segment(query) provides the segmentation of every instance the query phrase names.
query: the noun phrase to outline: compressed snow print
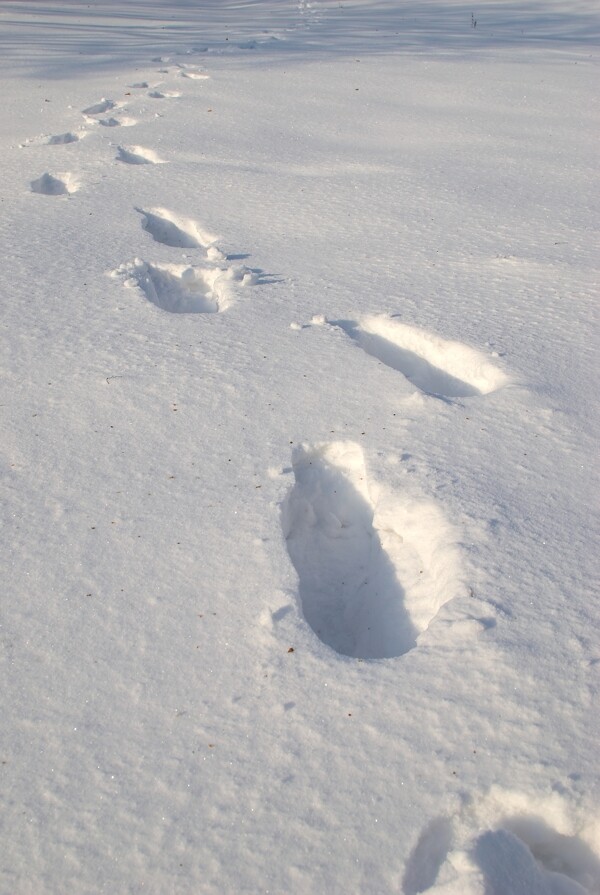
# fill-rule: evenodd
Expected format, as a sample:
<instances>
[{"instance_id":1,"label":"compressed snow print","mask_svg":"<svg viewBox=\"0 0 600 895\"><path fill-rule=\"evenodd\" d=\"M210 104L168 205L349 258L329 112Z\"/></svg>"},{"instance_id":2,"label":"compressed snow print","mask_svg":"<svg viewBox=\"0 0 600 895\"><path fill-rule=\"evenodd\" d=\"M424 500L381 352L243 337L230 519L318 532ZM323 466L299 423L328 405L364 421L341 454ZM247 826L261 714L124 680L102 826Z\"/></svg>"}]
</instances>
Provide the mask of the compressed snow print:
<instances>
[{"instance_id":1,"label":"compressed snow print","mask_svg":"<svg viewBox=\"0 0 600 895\"><path fill-rule=\"evenodd\" d=\"M212 248L218 237L208 231L195 220L175 213L165 208L154 208L146 210L138 208L136 209L141 216L141 222L143 229L149 233L155 241L163 245L176 248Z\"/></svg>"},{"instance_id":2,"label":"compressed snow print","mask_svg":"<svg viewBox=\"0 0 600 895\"><path fill-rule=\"evenodd\" d=\"M117 149L117 154L116 159L127 164L132 165L163 164L165 160L161 159L157 153L153 150L138 146L127 147L119 146Z\"/></svg>"},{"instance_id":3,"label":"compressed snow print","mask_svg":"<svg viewBox=\"0 0 600 895\"><path fill-rule=\"evenodd\" d=\"M96 116L117 108L117 103L110 99L102 98L101 100L82 110L82 114L85 116Z\"/></svg>"},{"instance_id":4,"label":"compressed snow print","mask_svg":"<svg viewBox=\"0 0 600 895\"><path fill-rule=\"evenodd\" d=\"M255 280L253 273L243 268L200 265L153 264L138 259L122 265L112 274L122 279L125 286L140 289L147 299L161 309L173 313L217 313L229 307L235 299L235 285L242 286L253 284Z\"/></svg>"},{"instance_id":5,"label":"compressed snow print","mask_svg":"<svg viewBox=\"0 0 600 895\"><path fill-rule=\"evenodd\" d=\"M484 895L490 891L523 895L537 892L552 895L578 895L596 892L600 886L600 858L595 817L579 813L558 793L542 796L502 790L494 786L488 795L467 800L465 807L452 818L440 817L433 819L422 832L408 860L403 879L403 892L408 895L426 892L432 895L463 892Z\"/></svg>"},{"instance_id":6,"label":"compressed snow print","mask_svg":"<svg viewBox=\"0 0 600 895\"><path fill-rule=\"evenodd\" d=\"M72 143L78 142L80 138L78 135L71 132L66 132L66 133L54 135L49 137L46 144L55 146L60 145L66 145Z\"/></svg>"},{"instance_id":7,"label":"compressed snow print","mask_svg":"<svg viewBox=\"0 0 600 895\"><path fill-rule=\"evenodd\" d=\"M343 330L365 351L383 363L400 372L422 391L429 395L449 397L469 397L491 393L506 384L509 378L481 353L457 341L447 341L434 334L385 316L368 316L359 321L338 321L337 325Z\"/></svg>"},{"instance_id":8,"label":"compressed snow print","mask_svg":"<svg viewBox=\"0 0 600 895\"><path fill-rule=\"evenodd\" d=\"M70 173L53 174L46 172L39 177L31 181L30 186L32 192L42 195L49 196L68 196L77 191L80 185L77 177Z\"/></svg>"},{"instance_id":9,"label":"compressed snow print","mask_svg":"<svg viewBox=\"0 0 600 895\"><path fill-rule=\"evenodd\" d=\"M374 659L400 656L417 646L418 635L427 628L441 606L463 590L460 560L455 544L456 538L435 503L379 492L377 507L370 496L362 449L355 443L335 442L330 444L298 447L293 457L295 484L284 504L282 522L289 553L298 574L302 610L310 626L321 639L339 653L360 658Z\"/></svg>"}]
</instances>

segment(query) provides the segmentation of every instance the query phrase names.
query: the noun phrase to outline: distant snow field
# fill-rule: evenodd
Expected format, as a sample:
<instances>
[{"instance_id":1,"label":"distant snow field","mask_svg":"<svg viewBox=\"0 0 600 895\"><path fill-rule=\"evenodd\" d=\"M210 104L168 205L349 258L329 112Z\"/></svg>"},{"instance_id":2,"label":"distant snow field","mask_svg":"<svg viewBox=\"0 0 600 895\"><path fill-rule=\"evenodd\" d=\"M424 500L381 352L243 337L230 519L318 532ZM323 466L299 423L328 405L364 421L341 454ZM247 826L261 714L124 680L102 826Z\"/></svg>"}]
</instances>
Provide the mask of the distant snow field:
<instances>
[{"instance_id":1,"label":"distant snow field","mask_svg":"<svg viewBox=\"0 0 600 895\"><path fill-rule=\"evenodd\" d=\"M2 453L3 591L0 636L4 669L0 893L277 893L281 895L600 895L597 444L598 122L598 9L590 0L403 4L393 0L93 1L40 4L9 0L0 6L2 111Z\"/></svg>"}]
</instances>

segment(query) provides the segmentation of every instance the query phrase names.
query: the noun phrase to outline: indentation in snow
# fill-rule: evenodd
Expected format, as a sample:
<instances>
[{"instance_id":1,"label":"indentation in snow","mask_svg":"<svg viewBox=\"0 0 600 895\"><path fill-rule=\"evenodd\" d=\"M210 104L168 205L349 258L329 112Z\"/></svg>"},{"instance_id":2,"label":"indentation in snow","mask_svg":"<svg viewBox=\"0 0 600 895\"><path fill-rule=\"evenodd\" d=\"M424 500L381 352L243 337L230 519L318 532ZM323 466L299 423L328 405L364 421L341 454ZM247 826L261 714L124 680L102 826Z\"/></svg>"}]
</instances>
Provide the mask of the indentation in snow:
<instances>
[{"instance_id":1,"label":"indentation in snow","mask_svg":"<svg viewBox=\"0 0 600 895\"><path fill-rule=\"evenodd\" d=\"M122 278L125 285L129 287L139 287L147 299L161 309L173 313L216 313L224 310L232 303L234 296L234 284L245 286L252 282L250 272L240 267L231 267L223 268L213 265L201 265L151 264L138 259L134 261L120 266L113 274Z\"/></svg>"},{"instance_id":2,"label":"indentation in snow","mask_svg":"<svg viewBox=\"0 0 600 895\"><path fill-rule=\"evenodd\" d=\"M181 216L161 207L148 210L137 208L138 213L142 215L142 226L153 238L156 242L170 247L181 248L195 248L211 246L216 240L216 236L203 229L199 223L193 219ZM224 260L224 256L211 258L211 260Z\"/></svg>"},{"instance_id":3,"label":"indentation in snow","mask_svg":"<svg viewBox=\"0 0 600 895\"><path fill-rule=\"evenodd\" d=\"M332 321L333 325L340 327L365 351L386 365L400 372L424 393L435 396L451 397L469 397L487 394L496 390L508 382L508 377L490 362L484 354L458 341L449 341L423 329L402 323L385 315L368 315L357 321L346 320Z\"/></svg>"},{"instance_id":4,"label":"indentation in snow","mask_svg":"<svg viewBox=\"0 0 600 895\"><path fill-rule=\"evenodd\" d=\"M502 827L523 842L538 863L548 872L562 874L593 891L596 886L600 892L600 859L579 836L560 833L549 825L546 818L533 813L510 816L502 819Z\"/></svg>"},{"instance_id":5,"label":"indentation in snow","mask_svg":"<svg viewBox=\"0 0 600 895\"><path fill-rule=\"evenodd\" d=\"M406 864L402 889L403 895L417 895L429 889L435 882L441 866L445 860L452 844L453 832L451 821L443 816L432 820L422 833Z\"/></svg>"},{"instance_id":6,"label":"indentation in snow","mask_svg":"<svg viewBox=\"0 0 600 895\"><path fill-rule=\"evenodd\" d=\"M295 449L291 459L296 481L282 507L282 523L290 557L299 577L299 595L306 620L321 639L339 653L360 658L387 658L402 655L416 646L418 635L427 628L441 606L461 591L460 564L451 531L437 505L381 492L375 504L370 496L362 449L353 442L335 442L330 444L304 445Z\"/></svg>"},{"instance_id":7,"label":"indentation in snow","mask_svg":"<svg viewBox=\"0 0 600 895\"><path fill-rule=\"evenodd\" d=\"M104 127L115 127L122 126L127 127L137 125L137 120L133 118L125 116L118 118L112 117L101 119L97 119L98 124Z\"/></svg>"},{"instance_id":8,"label":"indentation in snow","mask_svg":"<svg viewBox=\"0 0 600 895\"><path fill-rule=\"evenodd\" d=\"M172 98L176 98L182 95L178 92L174 91L166 91L162 92L158 90L152 90L147 94L150 98L159 99Z\"/></svg>"},{"instance_id":9,"label":"indentation in snow","mask_svg":"<svg viewBox=\"0 0 600 895\"><path fill-rule=\"evenodd\" d=\"M180 72L180 77L188 79L199 80L205 80L210 79L210 76L207 74L191 70L185 70Z\"/></svg>"},{"instance_id":10,"label":"indentation in snow","mask_svg":"<svg viewBox=\"0 0 600 895\"><path fill-rule=\"evenodd\" d=\"M88 115L92 116L104 113L115 108L117 104L113 100L102 98L99 102L88 107L82 111L82 115Z\"/></svg>"},{"instance_id":11,"label":"indentation in snow","mask_svg":"<svg viewBox=\"0 0 600 895\"><path fill-rule=\"evenodd\" d=\"M70 132L66 133L50 136L47 141L47 145L63 145L76 142L80 139L77 135Z\"/></svg>"},{"instance_id":12,"label":"indentation in snow","mask_svg":"<svg viewBox=\"0 0 600 895\"><path fill-rule=\"evenodd\" d=\"M138 146L126 147L118 146L116 160L132 165L159 164L166 163L153 150Z\"/></svg>"},{"instance_id":13,"label":"indentation in snow","mask_svg":"<svg viewBox=\"0 0 600 895\"><path fill-rule=\"evenodd\" d=\"M31 182L30 187L32 192L49 196L62 196L69 195L78 189L78 183L71 174L67 173L53 175L47 172Z\"/></svg>"},{"instance_id":14,"label":"indentation in snow","mask_svg":"<svg viewBox=\"0 0 600 895\"><path fill-rule=\"evenodd\" d=\"M595 820L577 816L577 812L557 793L538 798L493 787L487 797L469 802L452 818L436 818L424 830L406 864L402 890L407 895L465 892L481 895L491 892L515 895L586 895L600 891L600 860L597 848L593 845Z\"/></svg>"}]
</instances>

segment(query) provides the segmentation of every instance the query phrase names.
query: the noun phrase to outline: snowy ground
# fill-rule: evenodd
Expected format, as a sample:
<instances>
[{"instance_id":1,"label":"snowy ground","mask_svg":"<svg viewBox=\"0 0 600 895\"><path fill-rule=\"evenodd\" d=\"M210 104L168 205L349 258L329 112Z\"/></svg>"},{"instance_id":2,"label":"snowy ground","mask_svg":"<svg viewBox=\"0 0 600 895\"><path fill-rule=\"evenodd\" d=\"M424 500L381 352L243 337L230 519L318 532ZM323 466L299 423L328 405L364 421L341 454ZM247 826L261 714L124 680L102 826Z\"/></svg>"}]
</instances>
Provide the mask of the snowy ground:
<instances>
[{"instance_id":1,"label":"snowy ground","mask_svg":"<svg viewBox=\"0 0 600 895\"><path fill-rule=\"evenodd\" d=\"M99 0L61 3L3 2L0 6L2 325L2 700L0 892L4 895L59 893L397 893L401 895L597 895L600 891L598 632L593 596L598 581L595 449L597 445L598 123L598 15L593 2L398 2L394 0Z\"/></svg>"}]
</instances>

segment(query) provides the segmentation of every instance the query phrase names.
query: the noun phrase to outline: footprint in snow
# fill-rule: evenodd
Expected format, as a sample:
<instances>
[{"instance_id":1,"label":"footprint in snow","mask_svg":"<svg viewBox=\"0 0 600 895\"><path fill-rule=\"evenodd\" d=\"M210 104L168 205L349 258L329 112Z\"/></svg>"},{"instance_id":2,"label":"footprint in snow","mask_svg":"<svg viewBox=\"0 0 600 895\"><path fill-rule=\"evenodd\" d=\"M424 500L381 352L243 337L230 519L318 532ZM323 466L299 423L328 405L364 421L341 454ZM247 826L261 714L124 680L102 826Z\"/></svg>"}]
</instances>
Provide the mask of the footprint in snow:
<instances>
[{"instance_id":1,"label":"footprint in snow","mask_svg":"<svg viewBox=\"0 0 600 895\"><path fill-rule=\"evenodd\" d=\"M486 895L491 892L515 895L593 895L600 891L600 859L597 853L575 829L576 825L569 820L568 805L555 794L536 803L517 793L503 793L498 790L478 806L451 820L443 817L434 819L421 834L406 864L402 889L403 895L417 895L421 893L467 892L471 895Z\"/></svg>"},{"instance_id":2,"label":"footprint in snow","mask_svg":"<svg viewBox=\"0 0 600 895\"><path fill-rule=\"evenodd\" d=\"M214 265L201 265L151 264L136 258L135 261L120 266L112 275L121 277L126 287L139 289L147 300L163 310L173 313L215 313L223 311L233 302L235 284L243 286L256 282L253 274L245 268L231 267L224 268Z\"/></svg>"},{"instance_id":3,"label":"footprint in snow","mask_svg":"<svg viewBox=\"0 0 600 895\"><path fill-rule=\"evenodd\" d=\"M131 165L161 164L166 163L152 150L137 146L128 147L118 146L117 151L116 160Z\"/></svg>"},{"instance_id":4,"label":"footprint in snow","mask_svg":"<svg viewBox=\"0 0 600 895\"><path fill-rule=\"evenodd\" d=\"M72 132L66 132L66 133L50 136L47 141L47 145L64 145L74 143L79 141L80 137Z\"/></svg>"},{"instance_id":5,"label":"footprint in snow","mask_svg":"<svg viewBox=\"0 0 600 895\"><path fill-rule=\"evenodd\" d=\"M125 116L118 118L113 116L103 119L95 119L100 126L107 127L116 127L121 126L128 127L136 125L138 123L136 119Z\"/></svg>"},{"instance_id":6,"label":"footprint in snow","mask_svg":"<svg viewBox=\"0 0 600 895\"><path fill-rule=\"evenodd\" d=\"M369 315L357 321L347 320L331 321L332 325L338 326L364 351L386 365L400 372L414 385L428 395L447 398L479 396L493 392L508 382L508 377L490 362L484 354L458 341L449 341L423 329L402 323L385 315Z\"/></svg>"},{"instance_id":7,"label":"footprint in snow","mask_svg":"<svg viewBox=\"0 0 600 895\"><path fill-rule=\"evenodd\" d=\"M166 91L162 92L158 90L152 90L147 94L150 98L159 99L176 98L181 96L181 94L175 91Z\"/></svg>"},{"instance_id":8,"label":"footprint in snow","mask_svg":"<svg viewBox=\"0 0 600 895\"><path fill-rule=\"evenodd\" d=\"M464 591L453 532L435 503L379 491L376 505L370 494L362 449L353 442L335 442L327 444L304 445L295 449L292 460L295 482L282 506L282 525L290 558L298 574L300 599L305 619L321 640L341 654L367 660L401 656L416 646L418 636L428 628L441 606Z\"/></svg>"},{"instance_id":9,"label":"footprint in snow","mask_svg":"<svg viewBox=\"0 0 600 895\"><path fill-rule=\"evenodd\" d=\"M188 76L197 79L209 79L210 75L205 72L202 67L196 64L186 63L175 63L176 67L179 71L180 76Z\"/></svg>"},{"instance_id":10,"label":"footprint in snow","mask_svg":"<svg viewBox=\"0 0 600 895\"><path fill-rule=\"evenodd\" d=\"M440 869L447 857L453 842L453 826L449 818L439 817L430 822L420 835L418 840L410 855L405 867L402 891L403 895L417 895L431 889L435 883Z\"/></svg>"},{"instance_id":11,"label":"footprint in snow","mask_svg":"<svg viewBox=\"0 0 600 895\"><path fill-rule=\"evenodd\" d=\"M70 132L50 136L44 135L25 140L21 145L20 143L19 148L27 148L31 146L47 145L48 146L61 146L71 144L79 141L87 133L82 128L80 135Z\"/></svg>"},{"instance_id":12,"label":"footprint in snow","mask_svg":"<svg viewBox=\"0 0 600 895\"><path fill-rule=\"evenodd\" d=\"M78 184L73 175L69 173L65 173L58 175L53 175L46 172L38 178L30 182L31 192L48 196L68 196L75 192L78 188Z\"/></svg>"},{"instance_id":13,"label":"footprint in snow","mask_svg":"<svg viewBox=\"0 0 600 895\"><path fill-rule=\"evenodd\" d=\"M117 107L117 103L110 99L102 98L99 102L88 107L82 111L82 114L88 116L93 116L105 113Z\"/></svg>"},{"instance_id":14,"label":"footprint in snow","mask_svg":"<svg viewBox=\"0 0 600 895\"><path fill-rule=\"evenodd\" d=\"M211 79L209 75L201 72L190 70L184 70L179 73L181 78L196 80L204 80Z\"/></svg>"},{"instance_id":15,"label":"footprint in snow","mask_svg":"<svg viewBox=\"0 0 600 895\"><path fill-rule=\"evenodd\" d=\"M164 208L154 208L147 210L136 208L137 212L142 216L142 228L149 233L156 242L173 248L206 248L213 245L217 239L217 236L206 231L199 223L192 219L177 215ZM226 260L224 256L212 260Z\"/></svg>"},{"instance_id":16,"label":"footprint in snow","mask_svg":"<svg viewBox=\"0 0 600 895\"><path fill-rule=\"evenodd\" d=\"M82 113L86 118L89 124L98 125L105 127L132 126L138 123L136 119L120 114L120 110L126 108L126 103L103 98L101 101L83 110ZM107 112L114 112L116 114L105 117L99 117Z\"/></svg>"}]
</instances>

